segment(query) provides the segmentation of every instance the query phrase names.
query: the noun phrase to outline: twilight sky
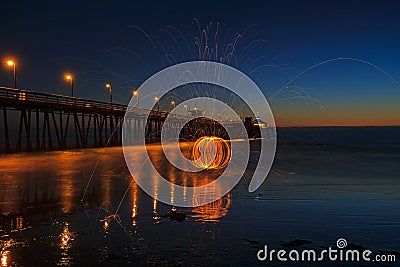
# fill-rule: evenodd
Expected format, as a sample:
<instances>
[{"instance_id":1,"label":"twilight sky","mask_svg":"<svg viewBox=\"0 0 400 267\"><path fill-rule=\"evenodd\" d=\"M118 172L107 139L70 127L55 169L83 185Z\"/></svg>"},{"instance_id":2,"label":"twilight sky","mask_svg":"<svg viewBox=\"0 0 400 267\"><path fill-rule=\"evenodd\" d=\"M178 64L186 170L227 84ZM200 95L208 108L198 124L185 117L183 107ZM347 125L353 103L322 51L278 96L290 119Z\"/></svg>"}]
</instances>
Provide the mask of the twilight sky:
<instances>
[{"instance_id":1,"label":"twilight sky","mask_svg":"<svg viewBox=\"0 0 400 267\"><path fill-rule=\"evenodd\" d=\"M0 7L2 11L0 53L2 61L0 69L0 86L12 87L12 71L3 63L6 58L13 57L17 63L19 88L68 95L69 91L62 74L69 71L75 76L75 93L77 97L108 100L107 91L104 87L105 82L111 81L114 89L114 101L128 104L132 88L137 88L141 82L156 72L175 63L199 59L220 60L243 71L255 81L270 102L278 125L400 125L400 85L395 81L400 79L400 4L395 1L301 1L109 1L21 1L1 1ZM196 41L201 35L200 55ZM299 75L310 67L328 61ZM207 35L208 49L204 54ZM232 42L236 48L232 54Z\"/></svg>"}]
</instances>

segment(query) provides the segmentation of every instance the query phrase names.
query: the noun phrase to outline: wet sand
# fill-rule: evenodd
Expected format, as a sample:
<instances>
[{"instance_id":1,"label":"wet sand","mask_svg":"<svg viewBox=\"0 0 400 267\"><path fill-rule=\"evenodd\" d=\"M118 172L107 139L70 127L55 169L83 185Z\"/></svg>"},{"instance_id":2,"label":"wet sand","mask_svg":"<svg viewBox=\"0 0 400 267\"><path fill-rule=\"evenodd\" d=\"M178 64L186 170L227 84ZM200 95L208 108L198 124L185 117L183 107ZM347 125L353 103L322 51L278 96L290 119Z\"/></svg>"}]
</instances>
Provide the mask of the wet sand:
<instances>
[{"instance_id":1,"label":"wet sand","mask_svg":"<svg viewBox=\"0 0 400 267\"><path fill-rule=\"evenodd\" d=\"M187 215L182 223L167 217L172 207L153 200L134 183L125 164L121 148L113 148L6 155L1 156L0 223L2 262L16 266L69 266L143 264L164 265L250 265L259 264L255 254L265 244L272 248L280 249L282 240L304 239L313 242L303 247L316 248L333 245L340 236L375 251L382 250L399 251L400 240L400 195L400 153L376 149L346 149L333 146L280 145L271 173L260 189L254 193L247 192L250 175L246 175L230 194L212 204L196 208L176 210ZM258 156L252 152L253 159Z\"/></svg>"}]
</instances>

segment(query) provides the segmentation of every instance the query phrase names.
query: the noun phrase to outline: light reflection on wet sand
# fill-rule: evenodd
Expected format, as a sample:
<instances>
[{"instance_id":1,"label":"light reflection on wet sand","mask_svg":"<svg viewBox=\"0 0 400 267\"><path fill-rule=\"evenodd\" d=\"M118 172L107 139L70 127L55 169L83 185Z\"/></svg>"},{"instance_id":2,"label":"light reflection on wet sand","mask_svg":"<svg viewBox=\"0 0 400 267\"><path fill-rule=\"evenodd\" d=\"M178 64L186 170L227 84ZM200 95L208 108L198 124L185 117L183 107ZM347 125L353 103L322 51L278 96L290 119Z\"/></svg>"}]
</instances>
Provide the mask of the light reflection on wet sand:
<instances>
[{"instance_id":1,"label":"light reflection on wet sand","mask_svg":"<svg viewBox=\"0 0 400 267\"><path fill-rule=\"evenodd\" d=\"M248 177L229 194L213 203L191 209L177 209L187 215L185 222L172 221L166 216L171 208L149 197L132 181L124 161L121 148L108 148L42 153L2 155L1 163L0 212L1 264L5 266L15 263L22 265L29 263L66 266L96 263L137 263L162 264L187 263L188 255L192 256L188 263L203 264L208 262L234 264L251 262L256 263L254 244L270 243L278 247L281 240L299 237L313 240L316 245L324 245L341 235L374 248L393 249L385 240L390 237L394 244L400 244L399 237L394 237L390 234L399 230L399 182L396 178L400 168L395 163L398 158L389 158L385 155L340 153L329 154L312 151L303 154L301 162L294 153L279 153L271 176L260 191L253 194L247 193ZM170 173L170 179L186 185L192 177L183 177ZM85 189L97 160L100 160L85 194ZM380 171L373 171L366 162L371 162L380 167ZM157 193L158 185L154 184L153 188ZM251 245L244 240L252 240ZM334 162L329 158L336 157ZM333 230L327 232L326 227Z\"/></svg>"}]
</instances>

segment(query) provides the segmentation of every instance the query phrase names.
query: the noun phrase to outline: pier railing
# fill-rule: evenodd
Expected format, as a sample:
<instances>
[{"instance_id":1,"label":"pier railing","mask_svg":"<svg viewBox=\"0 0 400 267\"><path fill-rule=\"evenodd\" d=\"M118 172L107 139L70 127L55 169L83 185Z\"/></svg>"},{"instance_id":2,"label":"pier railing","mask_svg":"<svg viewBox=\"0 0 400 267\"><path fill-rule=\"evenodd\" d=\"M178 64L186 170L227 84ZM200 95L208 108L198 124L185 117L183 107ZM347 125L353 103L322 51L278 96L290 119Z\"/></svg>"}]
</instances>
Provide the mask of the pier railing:
<instances>
[{"instance_id":1,"label":"pier railing","mask_svg":"<svg viewBox=\"0 0 400 267\"><path fill-rule=\"evenodd\" d=\"M163 111L150 110L132 106L116 103L74 97L55 94L44 93L28 90L15 89L4 87L0 87L0 106L6 106L12 108L47 108L55 110L67 110L71 109L85 111L85 113L107 113L120 114L124 113L128 110L130 113L134 113L138 115L145 114L149 114L154 117L160 117L164 118L168 116L169 112ZM172 115L176 119L182 118L187 118L188 116L177 114Z\"/></svg>"},{"instance_id":2,"label":"pier railing","mask_svg":"<svg viewBox=\"0 0 400 267\"><path fill-rule=\"evenodd\" d=\"M121 104L81 98L66 96L55 94L50 94L27 90L13 89L12 88L0 87L0 101L7 101L8 99L8 104L21 105L19 106L34 105L43 106L43 104L52 107L56 106L63 107L68 106L77 108L81 109L100 109L116 111L125 112L128 106Z\"/></svg>"}]
</instances>

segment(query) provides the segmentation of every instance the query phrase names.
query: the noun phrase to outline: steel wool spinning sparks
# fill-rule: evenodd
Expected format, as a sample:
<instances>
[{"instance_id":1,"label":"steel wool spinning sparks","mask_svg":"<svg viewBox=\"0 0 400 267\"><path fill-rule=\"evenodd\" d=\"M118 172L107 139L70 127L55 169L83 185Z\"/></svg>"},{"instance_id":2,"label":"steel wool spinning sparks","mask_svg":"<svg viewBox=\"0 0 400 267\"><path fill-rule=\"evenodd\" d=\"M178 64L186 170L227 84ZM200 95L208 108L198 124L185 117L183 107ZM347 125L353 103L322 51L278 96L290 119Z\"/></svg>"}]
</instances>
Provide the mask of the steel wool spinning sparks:
<instances>
[{"instance_id":1,"label":"steel wool spinning sparks","mask_svg":"<svg viewBox=\"0 0 400 267\"><path fill-rule=\"evenodd\" d=\"M248 137L247 127L254 127L252 122L242 120L242 115L229 100L230 95L234 95L241 99L248 107L251 117L257 117L267 126L260 131L260 148L258 161L248 187L249 192L253 192L262 185L268 174L275 154L276 140L275 124L272 112L264 95L254 82L246 75L233 67L220 63L209 61L193 61L177 64L169 67L158 72L142 83L138 90L142 96L140 112L136 110L127 110L122 129L122 135L125 159L130 172L138 185L148 194L159 201L177 207L196 207L214 202L230 192L243 176L246 170L250 155L250 145ZM138 135L135 142L134 126L129 121L142 120L146 117L150 124L141 123L139 132L148 133L153 129L153 134L160 139L163 149L163 154L171 166L180 170L191 174L205 170L221 170L219 177L209 183L192 187L176 184L170 181L171 177L164 172L159 173L160 165L156 165L150 158L144 161L133 156L132 149L148 155L146 139L144 135ZM167 99L171 91L182 86L187 86L196 84L202 88L209 86L222 87L231 92L230 94L214 95L194 95L179 102L177 97L173 99L173 108L169 113L159 111L159 101ZM192 129L188 125L196 119L197 128L189 135L197 138L189 158L181 152L179 142L182 137L180 133L188 133ZM141 169L152 171L151 179L138 176L137 171ZM202 104L204 110L195 109L192 113L188 114L186 109L189 105L197 108L196 104ZM244 140L240 142L233 142L220 138L225 135L231 140ZM227 132L223 135L216 130L223 127ZM132 98L129 106L134 106L137 98ZM162 116L162 120L155 120L155 116ZM183 116L179 111L186 111Z\"/></svg>"},{"instance_id":2,"label":"steel wool spinning sparks","mask_svg":"<svg viewBox=\"0 0 400 267\"><path fill-rule=\"evenodd\" d=\"M221 138L213 136L204 136L198 139L197 139L193 147L192 154L194 159L193 163L198 167L206 169L220 169L226 167L229 162L231 156L229 143L225 140Z\"/></svg>"}]
</instances>

